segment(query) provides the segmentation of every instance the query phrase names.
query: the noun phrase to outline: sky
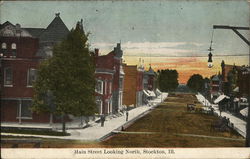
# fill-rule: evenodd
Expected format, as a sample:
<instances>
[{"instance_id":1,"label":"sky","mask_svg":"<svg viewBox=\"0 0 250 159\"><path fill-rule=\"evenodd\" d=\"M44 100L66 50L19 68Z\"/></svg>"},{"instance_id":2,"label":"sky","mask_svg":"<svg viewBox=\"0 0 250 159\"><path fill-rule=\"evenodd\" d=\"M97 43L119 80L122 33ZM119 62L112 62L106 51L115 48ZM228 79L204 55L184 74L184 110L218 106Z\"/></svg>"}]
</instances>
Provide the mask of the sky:
<instances>
[{"instance_id":1,"label":"sky","mask_svg":"<svg viewBox=\"0 0 250 159\"><path fill-rule=\"evenodd\" d=\"M83 19L85 31L90 32L89 41L91 49L99 48L102 55L104 55L111 51L120 41L124 54L124 62L131 65L139 64L139 58L143 59L145 68L148 68L150 63L154 70L163 69L176 69L179 73L179 83L185 83L191 75L199 73L204 77L208 77L220 71L220 64L223 59L226 64L249 65L249 46L236 35L232 30L220 29L212 29L212 25L225 25L249 27L249 5L247 1L232 0L230 1L208 1L188 0L184 1L180 0L176 1L167 0L143 1L123 1L24 1L15 1L1 2L0 9L0 23L4 23L7 20L14 24L19 23L23 27L41 27L46 28L50 22L54 19L55 13L60 12L60 16L69 29L73 28L78 20ZM213 31L213 54L214 68L207 68L207 58L208 50L212 36ZM240 31L245 37L249 37L249 31Z\"/></svg>"}]
</instances>

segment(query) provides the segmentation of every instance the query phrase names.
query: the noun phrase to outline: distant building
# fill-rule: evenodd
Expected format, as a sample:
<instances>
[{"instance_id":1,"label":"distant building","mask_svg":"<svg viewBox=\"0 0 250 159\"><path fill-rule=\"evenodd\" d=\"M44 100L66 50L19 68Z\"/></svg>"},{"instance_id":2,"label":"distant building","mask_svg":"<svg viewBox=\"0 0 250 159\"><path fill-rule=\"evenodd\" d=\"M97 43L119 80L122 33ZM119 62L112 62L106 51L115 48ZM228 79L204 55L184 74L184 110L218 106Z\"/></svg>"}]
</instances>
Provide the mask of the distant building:
<instances>
[{"instance_id":1,"label":"distant building","mask_svg":"<svg viewBox=\"0 0 250 159\"><path fill-rule=\"evenodd\" d=\"M236 79L240 78L238 77L238 73L241 68L241 66L231 65L225 64L225 63L223 59L221 63L222 81L222 90L224 93L224 94L228 95L232 94L233 88L234 90L234 87L239 84L237 83L240 82ZM234 82L236 85L232 85L232 80L235 80L235 82ZM232 79L233 78L235 79Z\"/></svg>"},{"instance_id":2,"label":"distant building","mask_svg":"<svg viewBox=\"0 0 250 159\"><path fill-rule=\"evenodd\" d=\"M249 97L250 95L250 68L249 66L247 67L243 67L239 69L238 75L238 79L239 95L242 96Z\"/></svg>"},{"instance_id":3,"label":"distant building","mask_svg":"<svg viewBox=\"0 0 250 159\"><path fill-rule=\"evenodd\" d=\"M152 66L150 66L148 71L144 71L143 76L143 103L146 104L147 104L148 100L150 100L156 97L155 90L156 92L156 82L157 78L155 77L157 77L155 72L154 71L151 67Z\"/></svg>"},{"instance_id":4,"label":"distant building","mask_svg":"<svg viewBox=\"0 0 250 159\"><path fill-rule=\"evenodd\" d=\"M223 92L227 94L232 93L232 91L238 87L238 95L241 96L249 96L250 94L249 92L250 88L249 75L250 77L250 68L249 66L245 66L227 65L223 60L221 64L222 72L223 88ZM232 90L227 90L228 88L226 87L230 87L230 83L229 83L228 79L230 79L230 75L232 75L232 71L235 72L236 84Z\"/></svg>"},{"instance_id":5,"label":"distant building","mask_svg":"<svg viewBox=\"0 0 250 159\"><path fill-rule=\"evenodd\" d=\"M123 108L123 102L122 104L123 96L123 89L124 75L122 59L123 54L120 43L118 43L114 50L109 53L106 55L99 55L99 50L95 48L95 62L96 68L95 75L97 84L96 85L96 102L99 110L99 114L105 114L116 113L122 110Z\"/></svg>"},{"instance_id":6,"label":"distant building","mask_svg":"<svg viewBox=\"0 0 250 159\"><path fill-rule=\"evenodd\" d=\"M152 68L150 67L152 66L150 66L148 71L145 71L144 74L144 80L143 78L144 88L146 90L155 91L156 87L156 74Z\"/></svg>"},{"instance_id":7,"label":"distant building","mask_svg":"<svg viewBox=\"0 0 250 159\"><path fill-rule=\"evenodd\" d=\"M223 93L229 96L230 96L230 103L226 110L228 110L235 113L238 113L248 105L249 101L248 102L248 98L250 95L250 68L249 66L245 66L227 65L223 60L221 64L222 72L222 77L223 81L222 88Z\"/></svg>"},{"instance_id":8,"label":"distant building","mask_svg":"<svg viewBox=\"0 0 250 159\"><path fill-rule=\"evenodd\" d=\"M61 41L69 32L68 28L65 25L61 19L58 13L51 23L49 24L47 28L23 28L18 24L14 25L8 21L0 25L0 40L1 50L0 54L1 78L0 86L1 88L1 121L18 122L55 122L50 114L46 113L38 114L31 112L30 108L34 91L33 93L32 83L36 80L37 70L39 63L45 58L52 55L52 51L53 45Z\"/></svg>"},{"instance_id":9,"label":"distant building","mask_svg":"<svg viewBox=\"0 0 250 159\"><path fill-rule=\"evenodd\" d=\"M219 97L222 93L221 86L222 88L222 81L220 76L218 75L216 75L212 77L210 87L211 91L210 89L211 99L213 100Z\"/></svg>"},{"instance_id":10,"label":"distant building","mask_svg":"<svg viewBox=\"0 0 250 159\"><path fill-rule=\"evenodd\" d=\"M124 81L123 102L126 106L130 106L132 105L135 107L140 106L144 103L142 102L143 90L143 77L144 69L142 66L130 65L124 65L124 70L125 74Z\"/></svg>"}]
</instances>

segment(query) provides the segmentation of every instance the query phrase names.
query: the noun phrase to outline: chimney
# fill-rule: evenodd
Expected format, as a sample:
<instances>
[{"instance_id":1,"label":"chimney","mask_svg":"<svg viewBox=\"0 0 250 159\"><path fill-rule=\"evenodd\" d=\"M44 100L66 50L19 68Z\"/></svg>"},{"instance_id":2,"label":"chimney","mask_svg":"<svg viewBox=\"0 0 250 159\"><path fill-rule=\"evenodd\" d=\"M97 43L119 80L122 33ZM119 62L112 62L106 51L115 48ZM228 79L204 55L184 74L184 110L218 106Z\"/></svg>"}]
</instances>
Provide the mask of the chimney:
<instances>
[{"instance_id":1,"label":"chimney","mask_svg":"<svg viewBox=\"0 0 250 159\"><path fill-rule=\"evenodd\" d=\"M17 23L16 26L17 29L20 29L21 27L21 25Z\"/></svg>"},{"instance_id":2,"label":"chimney","mask_svg":"<svg viewBox=\"0 0 250 159\"><path fill-rule=\"evenodd\" d=\"M97 48L95 48L95 56L99 56L99 49Z\"/></svg>"},{"instance_id":3,"label":"chimney","mask_svg":"<svg viewBox=\"0 0 250 159\"><path fill-rule=\"evenodd\" d=\"M56 17L59 17L60 15L59 11L58 13L55 13Z\"/></svg>"},{"instance_id":4,"label":"chimney","mask_svg":"<svg viewBox=\"0 0 250 159\"><path fill-rule=\"evenodd\" d=\"M16 24L16 32L18 35L19 37L21 34L21 25L20 24Z\"/></svg>"},{"instance_id":5,"label":"chimney","mask_svg":"<svg viewBox=\"0 0 250 159\"><path fill-rule=\"evenodd\" d=\"M117 49L120 50L121 46L121 44L119 43L117 43Z\"/></svg>"}]
</instances>

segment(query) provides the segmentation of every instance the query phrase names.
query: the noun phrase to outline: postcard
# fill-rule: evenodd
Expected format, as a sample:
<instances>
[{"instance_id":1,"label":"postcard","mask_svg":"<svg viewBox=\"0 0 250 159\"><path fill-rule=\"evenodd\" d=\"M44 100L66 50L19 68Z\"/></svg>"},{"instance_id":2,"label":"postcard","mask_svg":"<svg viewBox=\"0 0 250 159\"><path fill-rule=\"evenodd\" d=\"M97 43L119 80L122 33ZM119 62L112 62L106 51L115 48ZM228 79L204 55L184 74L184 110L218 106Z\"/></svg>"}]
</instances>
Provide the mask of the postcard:
<instances>
[{"instance_id":1,"label":"postcard","mask_svg":"<svg viewBox=\"0 0 250 159\"><path fill-rule=\"evenodd\" d=\"M249 1L243 0L137 0L88 0L70 1L64 0L52 1L35 1L0 1L0 62L1 76L0 80L1 100L1 157L6 159L23 158L146 158L168 158L189 159L193 158L220 159L227 159L231 158L246 159L250 157L250 138L249 103L250 99L249 18Z\"/></svg>"}]
</instances>

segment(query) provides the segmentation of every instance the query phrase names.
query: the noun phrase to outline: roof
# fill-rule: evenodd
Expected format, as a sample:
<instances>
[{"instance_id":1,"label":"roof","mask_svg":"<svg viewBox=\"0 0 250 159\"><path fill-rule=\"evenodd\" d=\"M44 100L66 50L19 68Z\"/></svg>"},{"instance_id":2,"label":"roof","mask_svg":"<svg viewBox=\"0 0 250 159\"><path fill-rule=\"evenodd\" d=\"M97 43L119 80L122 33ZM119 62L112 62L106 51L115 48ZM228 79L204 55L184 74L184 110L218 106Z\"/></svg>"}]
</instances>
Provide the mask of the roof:
<instances>
[{"instance_id":1,"label":"roof","mask_svg":"<svg viewBox=\"0 0 250 159\"><path fill-rule=\"evenodd\" d=\"M229 97L225 95L221 95L216 99L215 98L214 103L217 104L222 101L222 100L226 98L227 99L229 99Z\"/></svg>"},{"instance_id":2,"label":"roof","mask_svg":"<svg viewBox=\"0 0 250 159\"><path fill-rule=\"evenodd\" d=\"M239 102L239 98L234 98L234 102Z\"/></svg>"},{"instance_id":3,"label":"roof","mask_svg":"<svg viewBox=\"0 0 250 159\"><path fill-rule=\"evenodd\" d=\"M68 28L66 26L63 22L59 15L56 15L56 17L54 19L48 26L40 36L40 38L39 36L40 41L45 42L58 42L62 40L62 39L66 37L69 32Z\"/></svg>"},{"instance_id":4,"label":"roof","mask_svg":"<svg viewBox=\"0 0 250 159\"><path fill-rule=\"evenodd\" d=\"M8 21L6 21L6 22L0 25L0 32L1 36L14 37L18 37L16 36L21 37L19 36L24 37L32 37L32 36L28 31L23 28L21 28L20 24L13 25L13 24Z\"/></svg>"},{"instance_id":5,"label":"roof","mask_svg":"<svg viewBox=\"0 0 250 159\"><path fill-rule=\"evenodd\" d=\"M47 30L43 28L23 28L30 33L33 37L39 38L39 37L43 32L43 31Z\"/></svg>"},{"instance_id":6,"label":"roof","mask_svg":"<svg viewBox=\"0 0 250 159\"><path fill-rule=\"evenodd\" d=\"M156 94L159 95L163 94L162 93L157 87L156 92Z\"/></svg>"},{"instance_id":7,"label":"roof","mask_svg":"<svg viewBox=\"0 0 250 159\"><path fill-rule=\"evenodd\" d=\"M237 87L232 90L235 92L239 92L239 87Z\"/></svg>"},{"instance_id":8,"label":"roof","mask_svg":"<svg viewBox=\"0 0 250 159\"><path fill-rule=\"evenodd\" d=\"M114 52L115 57L120 58L123 56L123 51L121 49L121 43L117 43L117 46L113 48L115 49L111 52Z\"/></svg>"},{"instance_id":9,"label":"roof","mask_svg":"<svg viewBox=\"0 0 250 159\"><path fill-rule=\"evenodd\" d=\"M114 68L114 61L113 63L114 54L112 53L108 53L110 54L100 56L96 56L95 59L95 64L96 68L103 68L113 70Z\"/></svg>"},{"instance_id":10,"label":"roof","mask_svg":"<svg viewBox=\"0 0 250 159\"><path fill-rule=\"evenodd\" d=\"M143 92L147 97L151 97L150 96L146 90L143 90Z\"/></svg>"},{"instance_id":11,"label":"roof","mask_svg":"<svg viewBox=\"0 0 250 159\"><path fill-rule=\"evenodd\" d=\"M0 29L4 28L5 26L10 25L15 26L13 24L8 21L4 22L6 23L0 24Z\"/></svg>"},{"instance_id":12,"label":"roof","mask_svg":"<svg viewBox=\"0 0 250 159\"><path fill-rule=\"evenodd\" d=\"M220 80L218 75L215 76L211 79L214 81L219 81Z\"/></svg>"},{"instance_id":13,"label":"roof","mask_svg":"<svg viewBox=\"0 0 250 159\"><path fill-rule=\"evenodd\" d=\"M240 111L240 112L242 115L247 117L248 115L248 107L245 108L241 110Z\"/></svg>"},{"instance_id":14,"label":"roof","mask_svg":"<svg viewBox=\"0 0 250 159\"><path fill-rule=\"evenodd\" d=\"M145 72L147 75L155 75L155 73L153 69L152 70L151 65L149 69L149 70Z\"/></svg>"},{"instance_id":15,"label":"roof","mask_svg":"<svg viewBox=\"0 0 250 159\"><path fill-rule=\"evenodd\" d=\"M152 97L156 97L156 95L153 91L147 90L148 94Z\"/></svg>"}]
</instances>

